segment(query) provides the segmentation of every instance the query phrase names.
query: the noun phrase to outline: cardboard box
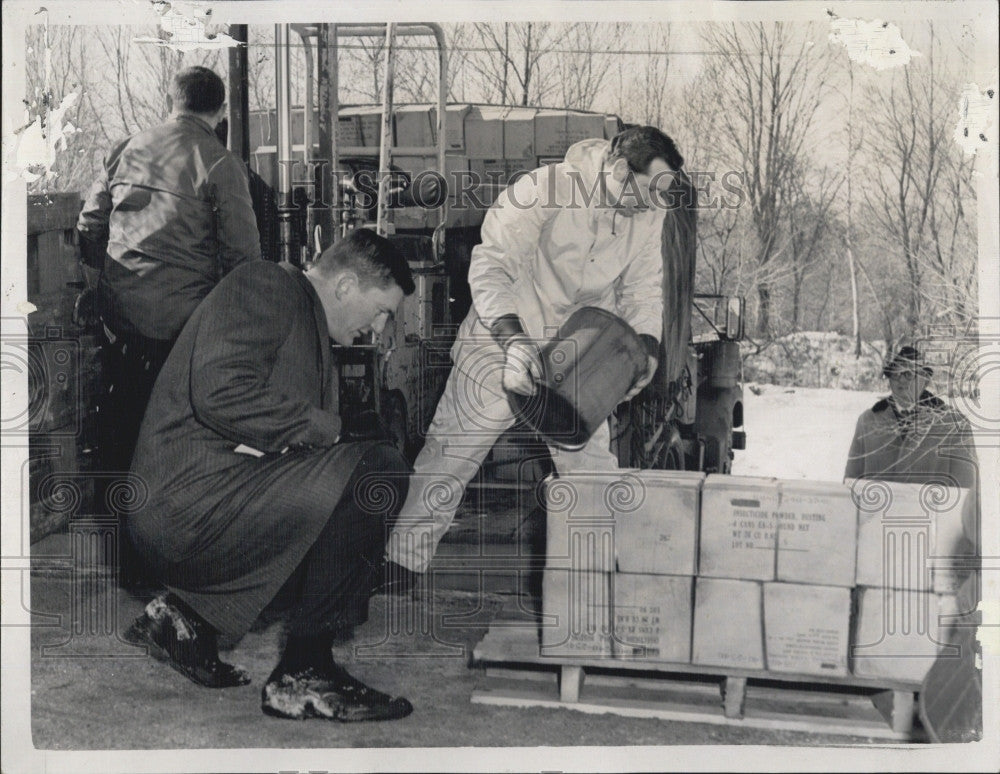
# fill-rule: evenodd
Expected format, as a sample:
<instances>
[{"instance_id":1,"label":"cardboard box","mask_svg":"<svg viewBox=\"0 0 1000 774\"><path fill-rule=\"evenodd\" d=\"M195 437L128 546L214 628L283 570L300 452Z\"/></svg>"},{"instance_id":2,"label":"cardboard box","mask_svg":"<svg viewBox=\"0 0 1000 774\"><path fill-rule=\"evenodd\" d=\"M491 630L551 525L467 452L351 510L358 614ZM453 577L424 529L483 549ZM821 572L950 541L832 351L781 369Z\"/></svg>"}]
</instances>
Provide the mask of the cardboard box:
<instances>
[{"instance_id":1,"label":"cardboard box","mask_svg":"<svg viewBox=\"0 0 1000 774\"><path fill-rule=\"evenodd\" d=\"M426 105L401 105L394 112L394 141L396 146L405 147L431 147L437 145L437 107ZM462 152L465 145L465 122L470 110L469 105L451 105L446 107L445 116L445 152L456 151Z\"/></svg>"},{"instance_id":2,"label":"cardboard box","mask_svg":"<svg viewBox=\"0 0 1000 774\"><path fill-rule=\"evenodd\" d=\"M773 580L775 576L776 536L776 515L779 503L779 489L774 479L721 475L708 475L703 486L700 523L700 541L698 575L710 577L761 580Z\"/></svg>"},{"instance_id":3,"label":"cardboard box","mask_svg":"<svg viewBox=\"0 0 1000 774\"><path fill-rule=\"evenodd\" d=\"M622 124L620 120L617 116L607 116L604 120L604 138L610 140L622 130Z\"/></svg>"},{"instance_id":4,"label":"cardboard box","mask_svg":"<svg viewBox=\"0 0 1000 774\"><path fill-rule=\"evenodd\" d=\"M529 174L536 170L538 166L534 157L530 158L507 158L505 161L505 176L508 184L515 182L517 178L525 174Z\"/></svg>"},{"instance_id":5,"label":"cardboard box","mask_svg":"<svg viewBox=\"0 0 1000 774\"><path fill-rule=\"evenodd\" d=\"M508 159L530 159L532 164L527 168L532 169L537 166L537 153L535 149L535 127L534 122L537 109L525 107L514 107L507 109L504 115L503 156Z\"/></svg>"},{"instance_id":6,"label":"cardboard box","mask_svg":"<svg viewBox=\"0 0 1000 774\"><path fill-rule=\"evenodd\" d=\"M446 105L445 112L445 136L446 151L463 151L465 147L465 123L472 108L467 105ZM431 126L435 144L437 136L437 109L434 105L430 110Z\"/></svg>"},{"instance_id":7,"label":"cardboard box","mask_svg":"<svg viewBox=\"0 0 1000 774\"><path fill-rule=\"evenodd\" d=\"M501 158L484 159L480 158L470 158L468 162L469 171L474 175L473 179L479 183L493 186L501 189L506 188L507 172L505 160Z\"/></svg>"},{"instance_id":8,"label":"cardboard box","mask_svg":"<svg viewBox=\"0 0 1000 774\"><path fill-rule=\"evenodd\" d=\"M700 665L736 667L747 669L764 669L764 659L761 584L753 581L697 577L695 583L695 603L693 625L692 662Z\"/></svg>"},{"instance_id":9,"label":"cardboard box","mask_svg":"<svg viewBox=\"0 0 1000 774\"><path fill-rule=\"evenodd\" d=\"M617 569L621 572L689 576L697 574L699 505L705 474L698 472L670 471L637 471L631 479L637 491L623 498L619 508L614 510Z\"/></svg>"},{"instance_id":10,"label":"cardboard box","mask_svg":"<svg viewBox=\"0 0 1000 774\"><path fill-rule=\"evenodd\" d=\"M485 106L472 106L465 118L465 146L466 154L471 158L502 158L504 150L504 117L508 108Z\"/></svg>"},{"instance_id":11,"label":"cardboard box","mask_svg":"<svg viewBox=\"0 0 1000 774\"><path fill-rule=\"evenodd\" d=\"M604 139L604 132L605 116L601 114L592 114L580 112L568 112L567 117L565 142L567 148L575 143L589 139Z\"/></svg>"},{"instance_id":12,"label":"cardboard box","mask_svg":"<svg viewBox=\"0 0 1000 774\"><path fill-rule=\"evenodd\" d=\"M613 590L613 651L616 658L683 663L689 663L691 658L691 631L694 577L616 573L612 576Z\"/></svg>"},{"instance_id":13,"label":"cardboard box","mask_svg":"<svg viewBox=\"0 0 1000 774\"><path fill-rule=\"evenodd\" d=\"M953 593L965 575L953 569L954 559L972 550L971 544L963 540L963 518L972 522L976 499L967 489L877 481L852 481L852 485L859 506L856 585L946 593Z\"/></svg>"},{"instance_id":14,"label":"cardboard box","mask_svg":"<svg viewBox=\"0 0 1000 774\"><path fill-rule=\"evenodd\" d=\"M563 158L568 147L567 138L567 114L565 110L540 110L535 114L534 125L534 146L535 154L539 156Z\"/></svg>"},{"instance_id":15,"label":"cardboard box","mask_svg":"<svg viewBox=\"0 0 1000 774\"><path fill-rule=\"evenodd\" d=\"M779 508L776 514L778 533L777 558L777 577L778 581L836 586L853 587L855 580L857 525L857 508L852 498L850 489L843 484L799 481L779 481Z\"/></svg>"},{"instance_id":16,"label":"cardboard box","mask_svg":"<svg viewBox=\"0 0 1000 774\"><path fill-rule=\"evenodd\" d=\"M546 554L546 568L581 570L611 573L615 568L616 525L613 511L609 504L609 497L620 497L638 496L640 487L635 476L636 471L623 470L614 472L585 472L550 478L546 485L547 529Z\"/></svg>"},{"instance_id":17,"label":"cardboard box","mask_svg":"<svg viewBox=\"0 0 1000 774\"><path fill-rule=\"evenodd\" d=\"M565 657L612 658L611 587L610 573L555 569L543 570L541 641L541 657Z\"/></svg>"},{"instance_id":18,"label":"cardboard box","mask_svg":"<svg viewBox=\"0 0 1000 774\"><path fill-rule=\"evenodd\" d=\"M563 110L550 110L540 109L536 114L534 120L534 154L529 154L552 159L561 160L570 146L577 142L587 139L605 139L605 116L601 114L593 114Z\"/></svg>"},{"instance_id":19,"label":"cardboard box","mask_svg":"<svg viewBox=\"0 0 1000 774\"><path fill-rule=\"evenodd\" d=\"M362 142L363 146L377 147L380 143L382 124L382 111L380 106L362 106L341 110L339 115L351 114L357 116L361 131Z\"/></svg>"},{"instance_id":20,"label":"cardboard box","mask_svg":"<svg viewBox=\"0 0 1000 774\"><path fill-rule=\"evenodd\" d=\"M392 163L397 167L411 174L411 177L428 170L439 171L437 157L433 155L424 156L404 155L393 154ZM449 188L450 194L454 195L455 173L468 171L468 160L463 156L445 154L445 168L444 172Z\"/></svg>"},{"instance_id":21,"label":"cardboard box","mask_svg":"<svg viewBox=\"0 0 1000 774\"><path fill-rule=\"evenodd\" d=\"M924 591L862 587L856 590L857 608L850 653L852 671L857 676L875 678L887 678L917 683L921 682L940 651L956 655L945 643L950 623L948 617L960 613L955 597L951 595L938 595Z\"/></svg>"},{"instance_id":22,"label":"cardboard box","mask_svg":"<svg viewBox=\"0 0 1000 774\"><path fill-rule=\"evenodd\" d=\"M394 111L394 142L396 146L405 147L427 147L435 144L430 107L425 105L400 105Z\"/></svg>"},{"instance_id":23,"label":"cardboard box","mask_svg":"<svg viewBox=\"0 0 1000 774\"><path fill-rule=\"evenodd\" d=\"M767 668L772 671L819 675L848 676L848 651L850 631L851 592L849 588L774 582L765 582L763 586L765 647Z\"/></svg>"},{"instance_id":24,"label":"cardboard box","mask_svg":"<svg viewBox=\"0 0 1000 774\"><path fill-rule=\"evenodd\" d=\"M936 502L937 510L934 515L930 561L931 569L932 590L937 594L954 594L971 572L962 565L969 565L969 558L975 554L975 545L966 535L966 523L975 532L977 501L976 493L966 488L938 489L941 496Z\"/></svg>"},{"instance_id":25,"label":"cardboard box","mask_svg":"<svg viewBox=\"0 0 1000 774\"><path fill-rule=\"evenodd\" d=\"M355 115L348 115L340 114L338 119L336 139L339 147L359 146L363 145L361 124L360 117Z\"/></svg>"},{"instance_id":26,"label":"cardboard box","mask_svg":"<svg viewBox=\"0 0 1000 774\"><path fill-rule=\"evenodd\" d=\"M621 470L613 472L582 472L551 479L546 490L548 518L547 531L546 566L607 572L617 569L622 572L673 575L695 575L697 559L698 515L699 492L705 476L701 473L654 471Z\"/></svg>"}]
</instances>

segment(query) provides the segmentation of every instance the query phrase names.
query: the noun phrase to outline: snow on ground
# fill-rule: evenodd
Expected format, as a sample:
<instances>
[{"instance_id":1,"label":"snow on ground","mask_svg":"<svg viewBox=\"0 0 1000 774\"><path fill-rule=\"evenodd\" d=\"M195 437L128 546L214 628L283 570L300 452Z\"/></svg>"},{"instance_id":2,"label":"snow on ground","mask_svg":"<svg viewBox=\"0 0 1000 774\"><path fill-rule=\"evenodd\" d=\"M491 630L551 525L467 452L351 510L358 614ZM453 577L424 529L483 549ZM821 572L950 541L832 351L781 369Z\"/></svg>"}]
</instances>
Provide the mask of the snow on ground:
<instances>
[{"instance_id":1,"label":"snow on ground","mask_svg":"<svg viewBox=\"0 0 1000 774\"><path fill-rule=\"evenodd\" d=\"M778 338L759 351L749 342L744 342L743 374L746 381L770 384L846 390L867 390L883 388L882 367L885 351L885 342L864 342L860 358L854 355L855 344L853 338L832 332L798 332Z\"/></svg>"},{"instance_id":2,"label":"snow on ground","mask_svg":"<svg viewBox=\"0 0 1000 774\"><path fill-rule=\"evenodd\" d=\"M746 450L735 452L732 473L738 475L834 481L842 481L848 451L859 414L887 393L782 386L766 384L744 384L744 427L747 437Z\"/></svg>"}]
</instances>

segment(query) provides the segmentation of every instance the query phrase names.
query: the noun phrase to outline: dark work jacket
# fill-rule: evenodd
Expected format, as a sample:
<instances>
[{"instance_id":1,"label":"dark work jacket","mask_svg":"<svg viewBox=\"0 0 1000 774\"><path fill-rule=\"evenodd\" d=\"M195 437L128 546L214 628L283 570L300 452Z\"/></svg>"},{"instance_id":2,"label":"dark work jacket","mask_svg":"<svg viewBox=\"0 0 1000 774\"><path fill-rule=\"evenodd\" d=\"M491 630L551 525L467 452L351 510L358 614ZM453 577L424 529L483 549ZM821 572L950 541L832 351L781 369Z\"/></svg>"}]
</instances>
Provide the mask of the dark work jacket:
<instances>
[{"instance_id":1,"label":"dark work jacket","mask_svg":"<svg viewBox=\"0 0 1000 774\"><path fill-rule=\"evenodd\" d=\"M194 309L224 274L240 263L261 258L259 238L243 163L222 145L206 122L191 115L178 115L160 125L134 135L112 150L87 197L76 225L84 242L108 245L99 290L103 318L114 332L168 341L175 338Z\"/></svg>"},{"instance_id":2,"label":"dark work jacket","mask_svg":"<svg viewBox=\"0 0 1000 774\"><path fill-rule=\"evenodd\" d=\"M947 486L968 488L976 499L977 507L965 511L966 516L976 520L963 524L965 536L972 545L979 545L978 512L978 461L970 425L963 415L929 392L924 392L913 411L905 413L898 410L891 396L880 400L859 416L845 471L845 478L868 478L917 484L935 481Z\"/></svg>"},{"instance_id":3,"label":"dark work jacket","mask_svg":"<svg viewBox=\"0 0 1000 774\"><path fill-rule=\"evenodd\" d=\"M146 503L129 517L130 532L140 552L169 587L219 630L236 637L244 633L301 561L334 510L366 444L336 444L341 422L332 405L330 348L326 320L320 300L304 274L289 265L258 261L235 268L201 303L181 333L156 382L142 426L132 468L145 490ZM265 454L259 457L234 451L241 445Z\"/></svg>"},{"instance_id":4,"label":"dark work jacket","mask_svg":"<svg viewBox=\"0 0 1000 774\"><path fill-rule=\"evenodd\" d=\"M891 397L881 399L859 417L849 453L845 474L847 478L869 477L902 482L923 483L934 476L948 485L976 489L977 460L971 428L967 420L958 412L929 392L924 392L911 415L899 412Z\"/></svg>"}]
</instances>

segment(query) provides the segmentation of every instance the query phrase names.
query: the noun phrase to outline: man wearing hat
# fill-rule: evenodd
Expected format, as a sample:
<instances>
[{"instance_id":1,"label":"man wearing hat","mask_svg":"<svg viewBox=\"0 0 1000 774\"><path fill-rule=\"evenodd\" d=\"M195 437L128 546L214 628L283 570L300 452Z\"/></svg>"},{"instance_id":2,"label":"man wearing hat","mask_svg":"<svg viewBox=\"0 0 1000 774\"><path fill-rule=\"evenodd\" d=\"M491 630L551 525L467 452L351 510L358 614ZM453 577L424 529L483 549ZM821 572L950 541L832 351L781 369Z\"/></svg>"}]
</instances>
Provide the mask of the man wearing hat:
<instances>
[{"instance_id":1,"label":"man wearing hat","mask_svg":"<svg viewBox=\"0 0 1000 774\"><path fill-rule=\"evenodd\" d=\"M965 417L927 390L933 371L922 359L916 348L904 345L885 365L882 373L889 381L891 394L877 402L859 417L845 472L845 478L874 478L901 482L922 483L934 478L952 486L964 487L975 491L978 465L970 426Z\"/></svg>"},{"instance_id":2,"label":"man wearing hat","mask_svg":"<svg viewBox=\"0 0 1000 774\"><path fill-rule=\"evenodd\" d=\"M927 390L934 371L923 362L917 348L904 346L884 365L883 374L889 381L891 394L877 402L860 416L850 450L845 473L846 478L870 478L917 484L933 482L969 489L973 498L978 498L978 463L971 428L964 416ZM942 652L925 678L920 695L920 717L933 742L971 741L982 728L982 700L981 673L974 667L974 645L970 633L975 631L975 624L953 622L946 635L946 641L959 647L959 658ZM951 549L956 556L977 556L979 542L978 507L964 511L963 527L964 539ZM979 598L979 572L970 572L957 591L960 611L975 611Z\"/></svg>"}]
</instances>

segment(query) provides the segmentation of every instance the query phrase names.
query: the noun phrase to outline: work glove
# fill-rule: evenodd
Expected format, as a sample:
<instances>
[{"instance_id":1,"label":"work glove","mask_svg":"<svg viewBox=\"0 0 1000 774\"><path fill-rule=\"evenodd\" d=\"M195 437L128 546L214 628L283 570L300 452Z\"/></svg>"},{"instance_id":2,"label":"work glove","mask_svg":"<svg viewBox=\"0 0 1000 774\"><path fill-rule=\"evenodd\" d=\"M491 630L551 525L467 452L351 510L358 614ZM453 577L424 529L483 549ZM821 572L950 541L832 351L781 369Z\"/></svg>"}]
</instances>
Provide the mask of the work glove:
<instances>
[{"instance_id":1,"label":"work glove","mask_svg":"<svg viewBox=\"0 0 1000 774\"><path fill-rule=\"evenodd\" d=\"M535 394L537 388L535 382L543 377L543 369L540 350L536 344L525 335L515 335L507 340L505 344L505 361L502 379L502 384L505 390L528 396Z\"/></svg>"},{"instance_id":2,"label":"work glove","mask_svg":"<svg viewBox=\"0 0 1000 774\"><path fill-rule=\"evenodd\" d=\"M659 344L655 337L648 334L641 334L640 338L647 352L647 363L646 370L638 376L627 394L622 398L623 402L630 400L641 392L652 380L656 372L658 365L658 360L657 355L659 351Z\"/></svg>"},{"instance_id":3,"label":"work glove","mask_svg":"<svg viewBox=\"0 0 1000 774\"><path fill-rule=\"evenodd\" d=\"M651 381L657 369L658 361L656 358L649 356L647 360L647 366L646 370L634 383L632 387L624 397L623 402L630 400L641 392Z\"/></svg>"},{"instance_id":4,"label":"work glove","mask_svg":"<svg viewBox=\"0 0 1000 774\"><path fill-rule=\"evenodd\" d=\"M387 427L377 412L370 410L364 410L359 412L346 414L341 416L341 430L339 443L347 443L365 441L383 441L396 442L393 434Z\"/></svg>"}]
</instances>

